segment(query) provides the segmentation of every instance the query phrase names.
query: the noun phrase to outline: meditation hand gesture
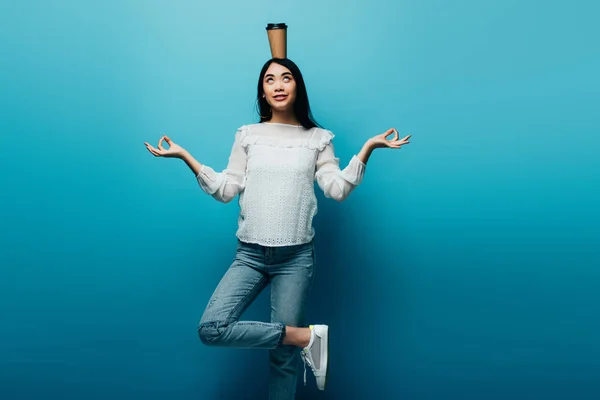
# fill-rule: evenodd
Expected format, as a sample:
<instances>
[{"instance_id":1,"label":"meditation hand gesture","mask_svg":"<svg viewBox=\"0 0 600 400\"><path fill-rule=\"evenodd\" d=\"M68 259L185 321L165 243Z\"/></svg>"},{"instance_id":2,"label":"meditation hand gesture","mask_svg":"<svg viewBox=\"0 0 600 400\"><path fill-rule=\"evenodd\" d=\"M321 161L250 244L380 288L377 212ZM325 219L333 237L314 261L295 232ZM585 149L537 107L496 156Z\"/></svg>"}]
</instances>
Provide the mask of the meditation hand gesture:
<instances>
[{"instance_id":1,"label":"meditation hand gesture","mask_svg":"<svg viewBox=\"0 0 600 400\"><path fill-rule=\"evenodd\" d=\"M408 135L403 138L399 140L397 129L391 128L385 132L374 137L368 140L372 148L400 148L404 145L410 143L409 139L412 135ZM393 133L395 134L391 140L386 138Z\"/></svg>"},{"instance_id":2,"label":"meditation hand gesture","mask_svg":"<svg viewBox=\"0 0 600 400\"><path fill-rule=\"evenodd\" d=\"M155 148L146 142L144 143L149 152L158 157L182 158L185 152L185 150L181 147L175 143L168 137L166 135L161 137L158 143L158 148ZM165 149L162 144L164 140L169 145L169 149Z\"/></svg>"}]
</instances>

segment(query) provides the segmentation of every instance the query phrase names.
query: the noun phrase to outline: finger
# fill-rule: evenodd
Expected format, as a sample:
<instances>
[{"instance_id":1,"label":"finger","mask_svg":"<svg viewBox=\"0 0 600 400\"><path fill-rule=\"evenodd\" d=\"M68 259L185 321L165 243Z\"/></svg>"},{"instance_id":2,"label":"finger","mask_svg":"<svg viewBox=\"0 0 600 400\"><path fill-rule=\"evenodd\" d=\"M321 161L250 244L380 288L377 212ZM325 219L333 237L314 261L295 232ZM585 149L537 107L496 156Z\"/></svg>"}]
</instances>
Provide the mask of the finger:
<instances>
[{"instance_id":1,"label":"finger","mask_svg":"<svg viewBox=\"0 0 600 400\"><path fill-rule=\"evenodd\" d=\"M383 139L387 140L387 138L392 132L393 134L393 129L388 129L388 130L381 134L380 137L385 138Z\"/></svg>"},{"instance_id":2,"label":"finger","mask_svg":"<svg viewBox=\"0 0 600 400\"><path fill-rule=\"evenodd\" d=\"M395 138L391 139L395 141L398 140L399 134L398 136L398 131L394 128L392 128L395 133L394 137Z\"/></svg>"},{"instance_id":3,"label":"finger","mask_svg":"<svg viewBox=\"0 0 600 400\"><path fill-rule=\"evenodd\" d=\"M164 135L165 140L169 145L170 146L172 145L172 141L169 137L165 135L165 137Z\"/></svg>"},{"instance_id":4,"label":"finger","mask_svg":"<svg viewBox=\"0 0 600 400\"><path fill-rule=\"evenodd\" d=\"M161 156L161 152L150 145L149 144L146 146L149 151L150 152L154 155L157 156Z\"/></svg>"},{"instance_id":5,"label":"finger","mask_svg":"<svg viewBox=\"0 0 600 400\"><path fill-rule=\"evenodd\" d=\"M163 145L162 147L162 143L165 137L164 136L160 138L158 144L158 149L163 150L164 150Z\"/></svg>"},{"instance_id":6,"label":"finger","mask_svg":"<svg viewBox=\"0 0 600 400\"><path fill-rule=\"evenodd\" d=\"M406 136L401 140L408 140L411 136L412 135L408 135Z\"/></svg>"}]
</instances>

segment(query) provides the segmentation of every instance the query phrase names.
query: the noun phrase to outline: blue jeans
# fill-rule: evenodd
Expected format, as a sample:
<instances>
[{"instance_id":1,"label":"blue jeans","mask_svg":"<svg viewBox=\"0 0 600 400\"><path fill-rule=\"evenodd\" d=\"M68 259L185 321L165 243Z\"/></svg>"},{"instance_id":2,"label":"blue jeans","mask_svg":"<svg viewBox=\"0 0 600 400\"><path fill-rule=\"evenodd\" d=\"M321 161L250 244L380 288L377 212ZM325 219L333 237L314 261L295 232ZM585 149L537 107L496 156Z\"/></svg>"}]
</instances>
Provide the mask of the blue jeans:
<instances>
[{"instance_id":1,"label":"blue jeans","mask_svg":"<svg viewBox=\"0 0 600 400\"><path fill-rule=\"evenodd\" d=\"M238 245L233 262L221 280L211 297L200 321L198 332L201 340L205 345L228 347L270 349L270 361L269 400L295 399L297 379L300 356L298 347L283 344L286 325L297 327L307 326L305 315L314 273L315 259L314 243L280 247L266 247L256 244L245 243L238 240ZM241 315L269 283L271 284L271 322L247 321L239 321Z\"/></svg>"}]
</instances>

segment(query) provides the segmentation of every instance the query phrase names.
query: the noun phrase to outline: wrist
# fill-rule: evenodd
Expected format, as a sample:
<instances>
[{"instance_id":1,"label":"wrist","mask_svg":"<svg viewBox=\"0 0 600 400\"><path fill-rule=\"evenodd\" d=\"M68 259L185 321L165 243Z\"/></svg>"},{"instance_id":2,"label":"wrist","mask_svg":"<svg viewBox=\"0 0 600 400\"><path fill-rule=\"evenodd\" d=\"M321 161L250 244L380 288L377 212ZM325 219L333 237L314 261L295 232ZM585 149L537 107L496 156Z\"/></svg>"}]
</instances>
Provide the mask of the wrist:
<instances>
[{"instance_id":1,"label":"wrist","mask_svg":"<svg viewBox=\"0 0 600 400\"><path fill-rule=\"evenodd\" d=\"M365 142L365 143L364 147L366 151L371 152L376 148L376 144L372 137Z\"/></svg>"},{"instance_id":2,"label":"wrist","mask_svg":"<svg viewBox=\"0 0 600 400\"><path fill-rule=\"evenodd\" d=\"M190 152L189 154L186 150L182 150L181 152L177 154L177 157L186 162L190 160Z\"/></svg>"}]
</instances>

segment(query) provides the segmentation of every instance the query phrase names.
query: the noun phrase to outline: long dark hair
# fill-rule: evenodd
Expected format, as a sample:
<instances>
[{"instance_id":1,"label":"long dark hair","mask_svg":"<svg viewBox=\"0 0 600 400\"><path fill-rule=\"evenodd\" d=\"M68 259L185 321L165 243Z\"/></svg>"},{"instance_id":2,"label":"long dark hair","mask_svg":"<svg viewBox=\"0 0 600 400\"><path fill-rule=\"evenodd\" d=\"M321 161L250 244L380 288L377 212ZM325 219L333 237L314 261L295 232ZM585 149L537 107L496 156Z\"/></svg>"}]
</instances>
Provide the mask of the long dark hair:
<instances>
[{"instance_id":1,"label":"long dark hair","mask_svg":"<svg viewBox=\"0 0 600 400\"><path fill-rule=\"evenodd\" d=\"M301 125L307 129L320 126L315 120L311 111L304 79L297 65L292 61L288 59L272 58L265 63L261 71L258 82L257 95L258 111L261 122L269 121L272 117L272 112L271 107L263 96L264 94L263 85L264 77L270 65L274 62L283 66L290 70L296 82L296 98L293 107L296 118Z\"/></svg>"}]
</instances>

